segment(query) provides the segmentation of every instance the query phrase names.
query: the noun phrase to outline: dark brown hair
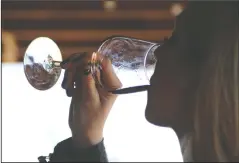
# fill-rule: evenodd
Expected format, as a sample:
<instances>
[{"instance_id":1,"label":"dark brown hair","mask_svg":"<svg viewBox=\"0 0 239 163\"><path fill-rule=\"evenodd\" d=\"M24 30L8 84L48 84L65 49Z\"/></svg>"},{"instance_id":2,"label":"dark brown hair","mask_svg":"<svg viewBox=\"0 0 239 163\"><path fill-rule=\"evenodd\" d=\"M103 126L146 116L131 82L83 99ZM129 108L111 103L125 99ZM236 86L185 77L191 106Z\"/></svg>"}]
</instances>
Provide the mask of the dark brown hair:
<instances>
[{"instance_id":1,"label":"dark brown hair","mask_svg":"<svg viewBox=\"0 0 239 163\"><path fill-rule=\"evenodd\" d=\"M239 77L238 32L238 25L239 21L238 10L238 1L205 2L204 2L189 2L187 7L183 12L184 19L187 43L188 43L185 55L186 53L189 62L197 65L199 70L199 78L198 85L193 104L194 112L193 150L193 155L194 161L223 161L227 162L232 161L239 161Z\"/></svg>"}]
</instances>

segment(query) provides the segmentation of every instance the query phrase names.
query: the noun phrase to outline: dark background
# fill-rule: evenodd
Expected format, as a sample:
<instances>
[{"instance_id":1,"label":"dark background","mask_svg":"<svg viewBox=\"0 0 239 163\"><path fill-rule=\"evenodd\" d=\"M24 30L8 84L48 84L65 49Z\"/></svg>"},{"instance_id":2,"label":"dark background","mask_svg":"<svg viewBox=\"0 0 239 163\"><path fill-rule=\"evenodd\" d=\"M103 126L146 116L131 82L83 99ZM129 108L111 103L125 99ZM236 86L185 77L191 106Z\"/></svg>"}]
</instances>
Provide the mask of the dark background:
<instances>
[{"instance_id":1,"label":"dark background","mask_svg":"<svg viewBox=\"0 0 239 163\"><path fill-rule=\"evenodd\" d=\"M105 5L106 1L102 0L94 1L91 0L85 1L22 1L2 1L2 32L8 32L14 36L17 47L19 50L16 56L18 61L22 61L25 50L29 43L35 38L41 36L51 37L59 46L63 54L63 59L75 52L85 51L92 52L97 50L102 40L112 35L123 35L151 41L162 41L164 37L170 36L174 25L174 17L170 12L170 8L175 2L183 4L183 2L177 1L144 0L119 0L115 1L116 6L114 10L108 11ZM4 45L6 45L8 41L2 40Z\"/></svg>"}]
</instances>

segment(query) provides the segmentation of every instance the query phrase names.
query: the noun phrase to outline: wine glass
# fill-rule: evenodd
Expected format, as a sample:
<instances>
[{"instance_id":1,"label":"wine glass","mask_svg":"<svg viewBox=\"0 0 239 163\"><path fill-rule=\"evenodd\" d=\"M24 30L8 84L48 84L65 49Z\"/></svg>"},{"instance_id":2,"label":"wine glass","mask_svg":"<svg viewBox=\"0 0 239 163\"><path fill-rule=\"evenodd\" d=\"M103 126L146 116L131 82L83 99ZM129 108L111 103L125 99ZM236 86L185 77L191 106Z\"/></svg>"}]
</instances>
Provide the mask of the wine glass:
<instances>
[{"instance_id":1,"label":"wine glass","mask_svg":"<svg viewBox=\"0 0 239 163\"><path fill-rule=\"evenodd\" d=\"M101 66L100 61L96 59L98 54L107 57L111 60L113 68L117 76L120 80L123 86L120 90L109 90L115 93L131 93L146 90L149 85L149 80L153 73L157 61L154 55L154 50L160 45L157 43L151 42L133 38L121 36L112 36L104 40L97 51L99 53L93 53L91 62L90 69L89 69L97 83L104 87L99 83L102 83L96 75L98 70L101 70ZM35 88L39 90L46 90L52 87L56 83L59 78L61 71L60 63L62 62L62 56L59 47L50 39L45 37L41 37L32 41L26 51L24 59L24 70L27 78L30 84ZM125 89L129 91L123 92L119 92ZM136 88L138 89L131 89Z\"/></svg>"},{"instance_id":2,"label":"wine glass","mask_svg":"<svg viewBox=\"0 0 239 163\"><path fill-rule=\"evenodd\" d=\"M149 81L154 71L157 60L154 54L155 49L160 45L157 43L142 40L128 37L120 36L111 36L104 41L99 48L98 51L101 55L108 57L111 60L113 68L117 76L120 80L122 84L122 89L132 87L146 85L150 85Z\"/></svg>"}]
</instances>

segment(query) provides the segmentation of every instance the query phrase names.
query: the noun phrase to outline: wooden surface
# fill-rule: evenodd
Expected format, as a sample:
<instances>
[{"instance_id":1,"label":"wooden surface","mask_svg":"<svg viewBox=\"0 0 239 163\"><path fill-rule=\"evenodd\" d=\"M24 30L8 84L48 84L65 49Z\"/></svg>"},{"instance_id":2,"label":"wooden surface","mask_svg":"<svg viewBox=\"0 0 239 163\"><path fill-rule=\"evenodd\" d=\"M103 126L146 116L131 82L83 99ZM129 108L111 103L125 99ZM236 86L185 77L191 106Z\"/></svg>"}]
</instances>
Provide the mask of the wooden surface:
<instances>
[{"instance_id":1,"label":"wooden surface","mask_svg":"<svg viewBox=\"0 0 239 163\"><path fill-rule=\"evenodd\" d=\"M52 38L59 46L63 54L63 59L72 53L82 51L87 51L91 52L97 50L97 48L104 39L112 35L121 35L128 36L151 41L162 41L164 37L170 36L174 25L174 18L170 12L170 8L174 1L140 0L117 0L117 6L115 11L108 11L104 10L104 5L103 0L93 1L35 1L18 1L6 0L2 2L2 25L3 31L9 32L15 36L19 50L18 59L21 61L27 46L34 38L41 36L46 36Z\"/></svg>"}]
</instances>

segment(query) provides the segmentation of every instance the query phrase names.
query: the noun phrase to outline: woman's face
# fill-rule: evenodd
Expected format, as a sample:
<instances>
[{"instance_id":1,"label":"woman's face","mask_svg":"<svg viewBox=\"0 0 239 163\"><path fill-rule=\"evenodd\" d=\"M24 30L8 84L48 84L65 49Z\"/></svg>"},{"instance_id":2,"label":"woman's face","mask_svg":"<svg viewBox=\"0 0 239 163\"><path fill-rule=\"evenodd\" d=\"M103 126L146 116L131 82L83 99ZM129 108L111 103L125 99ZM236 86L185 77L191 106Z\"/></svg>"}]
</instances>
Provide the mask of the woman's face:
<instances>
[{"instance_id":1,"label":"woman's face","mask_svg":"<svg viewBox=\"0 0 239 163\"><path fill-rule=\"evenodd\" d=\"M157 64L153 75L150 81L150 88L148 91L148 100L145 115L147 120L152 123L156 125L171 127L179 127L184 124L188 123L189 117L192 117L190 110L188 106L190 97L189 91L193 75L189 72L193 71L187 66L182 57L182 54L186 52L187 46L187 39L183 29L184 29L184 22L183 18L185 13L183 12L178 19L176 23L176 27L171 38L162 45L154 52L157 58Z\"/></svg>"}]
</instances>

